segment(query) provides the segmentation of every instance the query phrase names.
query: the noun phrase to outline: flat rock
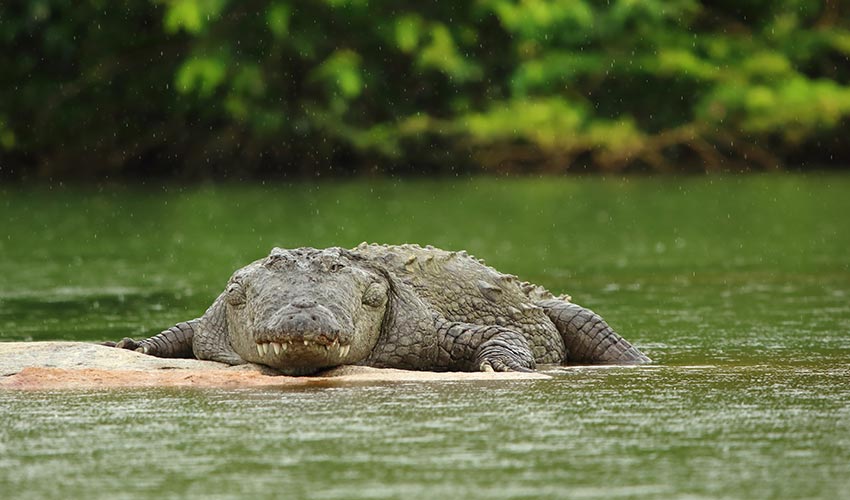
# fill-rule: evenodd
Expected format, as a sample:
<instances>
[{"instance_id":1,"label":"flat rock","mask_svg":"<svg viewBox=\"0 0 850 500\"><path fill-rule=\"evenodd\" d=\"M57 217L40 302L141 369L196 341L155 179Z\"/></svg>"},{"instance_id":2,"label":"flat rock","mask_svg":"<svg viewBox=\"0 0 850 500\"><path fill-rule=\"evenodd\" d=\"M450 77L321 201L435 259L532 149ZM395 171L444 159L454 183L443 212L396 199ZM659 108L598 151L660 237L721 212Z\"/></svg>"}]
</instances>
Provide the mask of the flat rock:
<instances>
[{"instance_id":1,"label":"flat rock","mask_svg":"<svg viewBox=\"0 0 850 500\"><path fill-rule=\"evenodd\" d=\"M310 377L295 377L273 374L255 365L232 367L218 362L189 359L175 359L157 358L132 351L79 342L0 342L0 389L40 390L45 389L82 389L120 387L172 387L176 386L232 388L241 387L294 387L365 383L449 381L533 380L551 378L541 373L426 372L376 368L350 365L337 367Z\"/></svg>"}]
</instances>

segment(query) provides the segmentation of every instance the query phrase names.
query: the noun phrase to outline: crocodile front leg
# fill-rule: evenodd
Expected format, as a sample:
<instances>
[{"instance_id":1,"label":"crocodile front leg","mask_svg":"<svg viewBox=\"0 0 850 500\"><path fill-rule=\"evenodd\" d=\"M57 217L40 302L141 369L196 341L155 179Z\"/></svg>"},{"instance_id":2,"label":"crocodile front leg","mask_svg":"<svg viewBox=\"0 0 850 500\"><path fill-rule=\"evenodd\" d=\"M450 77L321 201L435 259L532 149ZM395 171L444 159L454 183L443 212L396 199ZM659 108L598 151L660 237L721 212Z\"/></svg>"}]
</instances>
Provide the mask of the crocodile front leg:
<instances>
[{"instance_id":1,"label":"crocodile front leg","mask_svg":"<svg viewBox=\"0 0 850 500\"><path fill-rule=\"evenodd\" d=\"M193 358L193 339L198 326L199 318L185 322L181 322L152 337L139 341L129 338L125 338L116 343L105 343L114 347L132 350L157 357L170 358Z\"/></svg>"},{"instance_id":2,"label":"crocodile front leg","mask_svg":"<svg viewBox=\"0 0 850 500\"><path fill-rule=\"evenodd\" d=\"M170 358L181 357L215 361L238 366L247 362L232 349L227 324L226 312L223 293L215 300L202 317L178 324L150 338L138 341L126 337L117 343L106 342L105 345L138 351L153 356Z\"/></svg>"},{"instance_id":3,"label":"crocodile front leg","mask_svg":"<svg viewBox=\"0 0 850 500\"><path fill-rule=\"evenodd\" d=\"M518 332L497 325L480 325L442 320L437 321L438 348L439 352L437 361L441 368L451 370L476 371L515 371L528 372L533 371L535 364L534 357L525 338Z\"/></svg>"}]
</instances>

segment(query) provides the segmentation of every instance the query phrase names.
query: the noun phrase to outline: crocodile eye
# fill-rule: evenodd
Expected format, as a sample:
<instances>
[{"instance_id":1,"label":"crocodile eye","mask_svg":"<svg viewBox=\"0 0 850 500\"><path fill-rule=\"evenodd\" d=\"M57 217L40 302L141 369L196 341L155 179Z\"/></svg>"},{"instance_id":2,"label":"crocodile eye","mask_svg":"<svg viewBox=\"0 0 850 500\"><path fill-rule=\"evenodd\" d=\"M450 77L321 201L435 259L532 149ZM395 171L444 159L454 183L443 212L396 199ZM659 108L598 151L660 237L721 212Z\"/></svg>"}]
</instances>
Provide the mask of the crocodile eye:
<instances>
[{"instance_id":1,"label":"crocodile eye","mask_svg":"<svg viewBox=\"0 0 850 500\"><path fill-rule=\"evenodd\" d=\"M335 262L335 263L330 264L329 268L327 269L331 272L336 272L344 268L345 267L343 264Z\"/></svg>"},{"instance_id":2,"label":"crocodile eye","mask_svg":"<svg viewBox=\"0 0 850 500\"><path fill-rule=\"evenodd\" d=\"M362 297L362 303L371 307L379 307L385 304L387 300L387 289L385 285L380 283L372 283L367 288Z\"/></svg>"},{"instance_id":3,"label":"crocodile eye","mask_svg":"<svg viewBox=\"0 0 850 500\"><path fill-rule=\"evenodd\" d=\"M244 287L240 283L236 282L231 282L226 289L226 299L230 305L237 306L244 305L246 298Z\"/></svg>"}]
</instances>

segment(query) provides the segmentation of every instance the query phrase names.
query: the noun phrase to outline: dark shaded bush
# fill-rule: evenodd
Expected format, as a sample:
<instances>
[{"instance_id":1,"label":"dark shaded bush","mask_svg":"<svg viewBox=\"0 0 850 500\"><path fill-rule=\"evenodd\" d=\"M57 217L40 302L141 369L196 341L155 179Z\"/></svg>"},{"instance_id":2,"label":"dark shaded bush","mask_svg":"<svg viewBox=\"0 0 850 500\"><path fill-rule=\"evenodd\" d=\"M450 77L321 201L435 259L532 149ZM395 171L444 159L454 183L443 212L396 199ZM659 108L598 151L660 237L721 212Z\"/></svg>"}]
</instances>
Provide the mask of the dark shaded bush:
<instances>
[{"instance_id":1,"label":"dark shaded bush","mask_svg":"<svg viewBox=\"0 0 850 500\"><path fill-rule=\"evenodd\" d=\"M435 2L173 0L169 1L39 0L0 3L0 177L46 177L152 175L255 177L273 175L342 175L354 172L442 173L480 169L490 171L653 170L771 169L791 162L837 163L850 152L846 140L850 110L850 8L835 1L700 2L693 0L551 0Z\"/></svg>"}]
</instances>

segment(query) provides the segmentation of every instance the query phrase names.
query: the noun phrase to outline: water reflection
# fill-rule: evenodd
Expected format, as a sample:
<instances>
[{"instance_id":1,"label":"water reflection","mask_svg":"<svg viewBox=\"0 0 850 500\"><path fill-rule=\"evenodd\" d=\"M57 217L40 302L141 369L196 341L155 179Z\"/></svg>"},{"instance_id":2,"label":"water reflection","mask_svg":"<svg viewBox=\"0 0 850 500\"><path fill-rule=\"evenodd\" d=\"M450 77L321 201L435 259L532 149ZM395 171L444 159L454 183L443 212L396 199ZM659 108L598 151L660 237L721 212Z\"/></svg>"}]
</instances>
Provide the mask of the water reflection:
<instances>
[{"instance_id":1,"label":"water reflection","mask_svg":"<svg viewBox=\"0 0 850 500\"><path fill-rule=\"evenodd\" d=\"M630 179L627 183L587 179L466 180L461 182L357 183L269 188L238 186L187 189L176 198L140 189L125 189L117 196L71 190L9 192L0 234L0 340L102 340L147 334L203 312L235 268L267 253L272 246L353 246L361 241L412 242L469 250L499 269L568 293L595 310L657 362L652 366L628 368L557 368L551 381L377 385L297 390L159 390L21 393L0 391L0 497L216 497L283 496L294 498L843 498L850 489L850 273L847 260L850 233L838 230L837 214L848 214L850 178L752 177L733 179ZM783 187L782 200L764 195Z\"/></svg>"},{"instance_id":2,"label":"water reflection","mask_svg":"<svg viewBox=\"0 0 850 500\"><path fill-rule=\"evenodd\" d=\"M778 496L785 498L840 497L850 482L850 372L846 365L831 367L720 366L617 368L559 368L550 381L421 384L413 383L287 391L267 390L159 390L92 392L0 393L0 426L4 447L0 467L0 488L40 497L61 492L63 496L114 495L263 495L282 491L308 498L432 498L436 495L471 498L497 498L559 496L594 498L679 496L739 498Z\"/></svg>"}]
</instances>

